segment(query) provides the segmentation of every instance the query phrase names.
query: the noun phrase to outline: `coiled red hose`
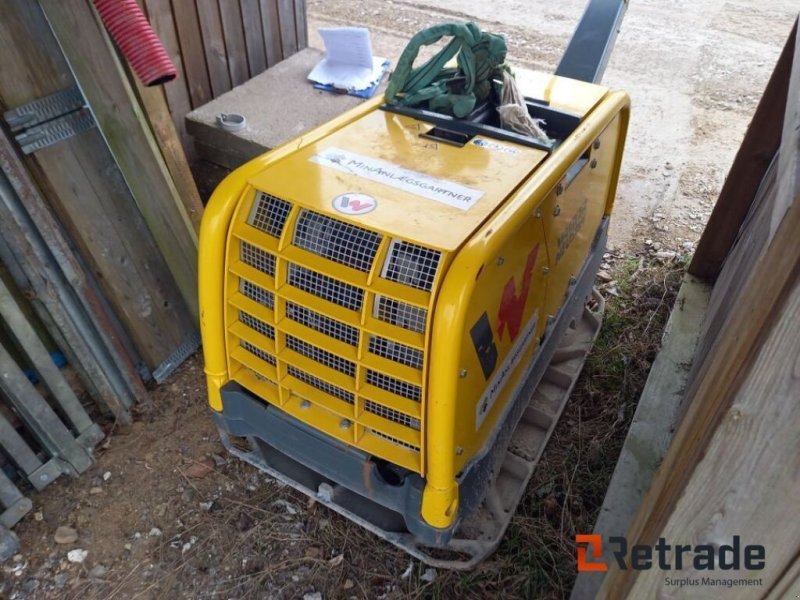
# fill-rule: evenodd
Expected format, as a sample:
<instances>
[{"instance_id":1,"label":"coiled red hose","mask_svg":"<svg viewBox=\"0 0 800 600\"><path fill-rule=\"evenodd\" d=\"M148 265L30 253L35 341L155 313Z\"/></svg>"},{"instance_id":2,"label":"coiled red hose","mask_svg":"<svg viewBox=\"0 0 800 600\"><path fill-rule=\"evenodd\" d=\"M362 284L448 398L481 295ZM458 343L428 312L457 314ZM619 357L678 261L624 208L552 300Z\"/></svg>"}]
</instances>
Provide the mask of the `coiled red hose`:
<instances>
[{"instance_id":1,"label":"coiled red hose","mask_svg":"<svg viewBox=\"0 0 800 600\"><path fill-rule=\"evenodd\" d=\"M136 0L92 0L105 26L136 74L146 86L160 85L177 78L177 71L161 41L154 32Z\"/></svg>"}]
</instances>

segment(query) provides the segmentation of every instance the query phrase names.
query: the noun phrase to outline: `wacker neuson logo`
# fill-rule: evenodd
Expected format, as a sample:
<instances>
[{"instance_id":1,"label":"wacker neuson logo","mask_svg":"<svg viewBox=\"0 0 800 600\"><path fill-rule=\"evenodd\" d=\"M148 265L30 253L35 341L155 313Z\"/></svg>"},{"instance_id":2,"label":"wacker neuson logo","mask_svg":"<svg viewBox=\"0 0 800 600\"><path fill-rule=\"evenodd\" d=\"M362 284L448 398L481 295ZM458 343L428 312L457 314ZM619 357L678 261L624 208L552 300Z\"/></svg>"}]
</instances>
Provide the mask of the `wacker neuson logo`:
<instances>
[{"instance_id":1,"label":"wacker neuson logo","mask_svg":"<svg viewBox=\"0 0 800 600\"><path fill-rule=\"evenodd\" d=\"M667 586L686 587L695 586L738 587L761 586L763 579L742 571L760 571L765 568L766 550L763 545L755 544L742 545L740 536L733 536L731 544L711 545L668 544L665 538L660 538L654 546L639 544L630 546L626 537L610 536L604 549L603 536L596 534L578 534L575 539L577 546L577 571L599 572L608 571L610 559L614 561L621 570L646 570L657 569L668 572L664 580ZM693 577L681 576L681 570L691 570ZM696 576L697 572L708 571L708 575Z\"/></svg>"}]
</instances>

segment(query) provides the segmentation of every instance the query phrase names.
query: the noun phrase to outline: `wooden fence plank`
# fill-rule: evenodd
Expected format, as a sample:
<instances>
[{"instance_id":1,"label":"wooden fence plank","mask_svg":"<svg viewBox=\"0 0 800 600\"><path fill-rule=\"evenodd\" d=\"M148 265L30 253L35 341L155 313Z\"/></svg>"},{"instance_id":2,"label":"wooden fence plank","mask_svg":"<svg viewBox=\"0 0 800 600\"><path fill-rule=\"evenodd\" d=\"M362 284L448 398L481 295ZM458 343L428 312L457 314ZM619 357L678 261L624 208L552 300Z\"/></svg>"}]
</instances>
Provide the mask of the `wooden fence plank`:
<instances>
[{"instance_id":1,"label":"wooden fence plank","mask_svg":"<svg viewBox=\"0 0 800 600\"><path fill-rule=\"evenodd\" d=\"M157 87L145 87L137 78L131 77L136 85L137 94L145 111L178 194L178 198L182 203L196 233L198 234L204 208L194 179L187 161L187 157L175 127L162 91Z\"/></svg>"},{"instance_id":2,"label":"wooden fence plank","mask_svg":"<svg viewBox=\"0 0 800 600\"><path fill-rule=\"evenodd\" d=\"M800 519L786 517L793 499L800 499L800 439L797 426L800 421L800 371L797 366L800 355L800 337L797 333L797 325L800 321L800 279L796 279L784 306L773 307L778 316L756 358L743 386L731 400L730 407L719 427L708 434L711 440L660 534L669 541L691 541L696 544L730 544L734 535L741 535L741 544L760 544L766 547L766 559L763 570L736 571L736 576L762 580L758 590L763 593L777 583L800 549ZM640 572L630 594L631 598L667 598L673 588L665 584L665 574L657 569ZM753 586L730 587L722 594L717 590L709 590L713 596L744 600L755 597ZM730 572L697 571L690 563L680 573L680 578L699 579L705 576L730 577Z\"/></svg>"},{"instance_id":3,"label":"wooden fence plank","mask_svg":"<svg viewBox=\"0 0 800 600\"><path fill-rule=\"evenodd\" d=\"M250 77L253 77L266 69L267 65L261 16L259 5L259 0L240 0L240 4L243 22L244 32L244 36L247 53Z\"/></svg>"},{"instance_id":4,"label":"wooden fence plank","mask_svg":"<svg viewBox=\"0 0 800 600\"><path fill-rule=\"evenodd\" d=\"M73 246L68 242L5 132L0 130L0 168L7 176L0 175L0 182L9 185L0 195L0 228L26 272L31 289L36 295L36 307L46 309L48 317L66 341L75 364L86 375L84 385L123 421L128 422L127 408L136 397L145 393L138 371L126 347L125 336L119 333L118 324L73 253ZM0 73L0 104L7 108L16 106L75 84L38 3L31 3L26 0L9 0L0 6L0 53L5 58ZM62 187L50 185L48 175L39 180L53 198L58 198L54 190ZM105 192L105 182L90 191L89 198ZM27 167L38 168L37 157L28 157ZM25 285L17 281L23 290Z\"/></svg>"},{"instance_id":5,"label":"wooden fence plank","mask_svg":"<svg viewBox=\"0 0 800 600\"><path fill-rule=\"evenodd\" d=\"M262 32L266 49L267 61L269 67L273 66L285 58L283 51L281 41L281 25L278 4L278 0L260 0Z\"/></svg>"},{"instance_id":6,"label":"wooden fence plank","mask_svg":"<svg viewBox=\"0 0 800 600\"><path fill-rule=\"evenodd\" d=\"M249 72L241 9L238 0L224 0L218 3L227 53L228 64L232 86L238 86L249 79Z\"/></svg>"},{"instance_id":7,"label":"wooden fence plank","mask_svg":"<svg viewBox=\"0 0 800 600\"><path fill-rule=\"evenodd\" d=\"M753 198L769 165L781 144L782 118L776 118L784 115L797 31L797 21L778 61L746 133L740 149L735 158L729 175L725 182L688 269L689 273L710 281L716 280L725 258L733 244L747 215Z\"/></svg>"},{"instance_id":8,"label":"wooden fence plank","mask_svg":"<svg viewBox=\"0 0 800 600\"><path fill-rule=\"evenodd\" d=\"M231 79L229 71L228 60L220 13L219 0L195 0L205 53L212 93L215 98L231 89Z\"/></svg>"},{"instance_id":9,"label":"wooden fence plank","mask_svg":"<svg viewBox=\"0 0 800 600\"><path fill-rule=\"evenodd\" d=\"M196 297L197 283L197 236L167 168L122 67L106 35L86 0L43 0L42 6L87 100L90 104L98 124L166 263L195 322L198 318ZM196 327L179 320L186 330L181 337L185 339ZM176 313L181 311L180 303L170 302ZM170 344L169 353L182 343L183 339L177 344Z\"/></svg>"},{"instance_id":10,"label":"wooden fence plank","mask_svg":"<svg viewBox=\"0 0 800 600\"><path fill-rule=\"evenodd\" d=\"M294 6L297 42L297 47L298 51L308 47L308 35L307 12L307 8L305 0L294 0Z\"/></svg>"},{"instance_id":11,"label":"wooden fence plank","mask_svg":"<svg viewBox=\"0 0 800 600\"><path fill-rule=\"evenodd\" d=\"M278 5L282 58L287 58L298 51L297 34L295 19L295 12L293 0L278 0Z\"/></svg>"},{"instance_id":12,"label":"wooden fence plank","mask_svg":"<svg viewBox=\"0 0 800 600\"><path fill-rule=\"evenodd\" d=\"M196 108L210 101L213 97L205 55L201 31L196 6L194 0L172 0L172 8L188 87L192 108Z\"/></svg>"},{"instance_id":13,"label":"wooden fence plank","mask_svg":"<svg viewBox=\"0 0 800 600\"><path fill-rule=\"evenodd\" d=\"M129 193L124 181L98 132L94 130L38 152L38 158L47 166L49 178L60 186L59 205L53 208L70 232L78 247L96 269L102 287L139 351L151 369L156 369L183 341L195 323L186 310L157 246ZM91 237L79 234L92 231Z\"/></svg>"},{"instance_id":14,"label":"wooden fence plank","mask_svg":"<svg viewBox=\"0 0 800 600\"><path fill-rule=\"evenodd\" d=\"M193 110L181 52L171 6L170 0L140 0L143 4L153 29L162 41L177 70L178 78L162 86L173 120L187 154L192 158L192 139L186 132L184 116Z\"/></svg>"},{"instance_id":15,"label":"wooden fence plank","mask_svg":"<svg viewBox=\"0 0 800 600\"><path fill-rule=\"evenodd\" d=\"M790 144L782 142L780 154L778 158L778 176L782 186L778 195L779 202L774 206L770 222L770 239L772 238L788 207L787 203L791 201L800 187L800 138L795 134L800 128L800 75L800 33L796 25L793 63L793 67L787 91L787 99L792 99L787 104L782 133L782 140L794 139L796 143Z\"/></svg>"}]
</instances>

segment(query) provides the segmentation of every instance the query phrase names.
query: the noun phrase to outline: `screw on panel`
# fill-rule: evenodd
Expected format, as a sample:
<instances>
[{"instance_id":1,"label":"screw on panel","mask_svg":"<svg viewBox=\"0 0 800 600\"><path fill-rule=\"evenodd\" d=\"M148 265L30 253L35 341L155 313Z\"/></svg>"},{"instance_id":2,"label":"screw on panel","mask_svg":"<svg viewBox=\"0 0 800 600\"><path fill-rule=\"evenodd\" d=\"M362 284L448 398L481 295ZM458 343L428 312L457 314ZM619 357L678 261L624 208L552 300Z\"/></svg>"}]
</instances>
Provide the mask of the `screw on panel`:
<instances>
[{"instance_id":1,"label":"screw on panel","mask_svg":"<svg viewBox=\"0 0 800 600\"><path fill-rule=\"evenodd\" d=\"M466 369L461 369L459 373L460 378L464 378L466 377L468 373Z\"/></svg>"},{"instance_id":2,"label":"screw on panel","mask_svg":"<svg viewBox=\"0 0 800 600\"><path fill-rule=\"evenodd\" d=\"M459 446L457 447L456 447L455 451L458 456L462 455L464 450L463 449L463 448Z\"/></svg>"},{"instance_id":3,"label":"screw on panel","mask_svg":"<svg viewBox=\"0 0 800 600\"><path fill-rule=\"evenodd\" d=\"M534 213L535 218L540 218L542 217L542 213L541 209L537 208Z\"/></svg>"},{"instance_id":4,"label":"screw on panel","mask_svg":"<svg viewBox=\"0 0 800 600\"><path fill-rule=\"evenodd\" d=\"M549 273L550 270L549 267L545 266L542 271L545 274Z\"/></svg>"},{"instance_id":5,"label":"screw on panel","mask_svg":"<svg viewBox=\"0 0 800 600\"><path fill-rule=\"evenodd\" d=\"M351 425L351 421L348 419L342 419L339 425L339 428L345 430L349 429Z\"/></svg>"},{"instance_id":6,"label":"screw on panel","mask_svg":"<svg viewBox=\"0 0 800 600\"><path fill-rule=\"evenodd\" d=\"M597 163L598 164L596 159L592 159L590 163L590 167L593 169L595 169L597 167Z\"/></svg>"},{"instance_id":7,"label":"screw on panel","mask_svg":"<svg viewBox=\"0 0 800 600\"><path fill-rule=\"evenodd\" d=\"M548 315L547 318L547 325L551 325L555 320L555 316L551 315Z\"/></svg>"},{"instance_id":8,"label":"screw on panel","mask_svg":"<svg viewBox=\"0 0 800 600\"><path fill-rule=\"evenodd\" d=\"M554 216L559 216L561 212L561 210L560 205L556 205L553 212Z\"/></svg>"},{"instance_id":9,"label":"screw on panel","mask_svg":"<svg viewBox=\"0 0 800 600\"><path fill-rule=\"evenodd\" d=\"M504 264L504 257L501 256L497 258L497 260L496 264L499 266Z\"/></svg>"},{"instance_id":10,"label":"screw on panel","mask_svg":"<svg viewBox=\"0 0 800 600\"><path fill-rule=\"evenodd\" d=\"M569 278L569 284L570 286L575 285L576 281L577 281L574 275Z\"/></svg>"},{"instance_id":11,"label":"screw on panel","mask_svg":"<svg viewBox=\"0 0 800 600\"><path fill-rule=\"evenodd\" d=\"M557 195L561 195L564 191L564 187L563 183L559 183L556 188L556 193Z\"/></svg>"},{"instance_id":12,"label":"screw on panel","mask_svg":"<svg viewBox=\"0 0 800 600\"><path fill-rule=\"evenodd\" d=\"M300 405L301 407L301 409L309 409L311 405L310 401L303 399L305 400L302 400Z\"/></svg>"},{"instance_id":13,"label":"screw on panel","mask_svg":"<svg viewBox=\"0 0 800 600\"><path fill-rule=\"evenodd\" d=\"M593 145L594 149L599 149L601 145L601 143L600 139L596 139L598 140L595 140Z\"/></svg>"}]
</instances>

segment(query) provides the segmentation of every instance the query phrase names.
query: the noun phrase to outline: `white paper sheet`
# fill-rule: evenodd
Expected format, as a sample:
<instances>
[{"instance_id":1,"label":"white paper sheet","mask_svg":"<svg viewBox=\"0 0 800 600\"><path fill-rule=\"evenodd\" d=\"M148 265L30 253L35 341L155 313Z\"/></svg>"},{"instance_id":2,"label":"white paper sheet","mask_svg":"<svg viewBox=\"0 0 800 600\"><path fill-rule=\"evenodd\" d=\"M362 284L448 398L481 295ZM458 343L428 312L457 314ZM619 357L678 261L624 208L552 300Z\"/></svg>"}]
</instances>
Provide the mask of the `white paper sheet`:
<instances>
[{"instance_id":1,"label":"white paper sheet","mask_svg":"<svg viewBox=\"0 0 800 600\"><path fill-rule=\"evenodd\" d=\"M309 80L347 90L360 90L370 87L382 76L385 59L380 57L373 57L370 37L368 29L355 27L343 27L341 28L320 28L319 32L325 44L326 57L316 65L308 76Z\"/></svg>"}]
</instances>

